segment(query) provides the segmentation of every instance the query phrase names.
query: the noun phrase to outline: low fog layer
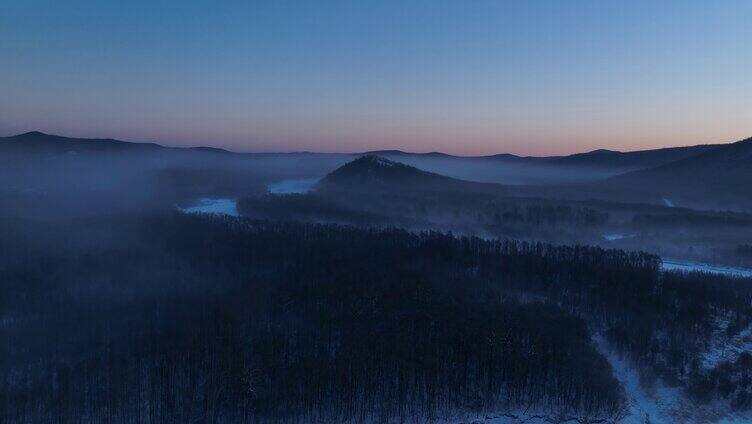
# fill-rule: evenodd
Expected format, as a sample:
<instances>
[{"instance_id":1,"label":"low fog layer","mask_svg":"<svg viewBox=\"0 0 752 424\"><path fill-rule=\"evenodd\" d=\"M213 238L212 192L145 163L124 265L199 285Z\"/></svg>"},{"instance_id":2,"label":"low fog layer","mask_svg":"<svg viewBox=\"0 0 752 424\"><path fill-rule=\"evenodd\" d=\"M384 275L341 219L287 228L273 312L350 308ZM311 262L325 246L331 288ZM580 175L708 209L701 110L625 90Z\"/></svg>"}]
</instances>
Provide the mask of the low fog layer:
<instances>
[{"instance_id":1,"label":"low fog layer","mask_svg":"<svg viewBox=\"0 0 752 424\"><path fill-rule=\"evenodd\" d=\"M21 218L57 219L115 213L186 210L226 210L227 206L205 205L206 200L238 203L238 214L268 219L291 219L363 225L398 225L418 230L437 229L487 237L505 237L600 245L635 250L646 250L671 259L729 266L751 265L742 252L748 243L750 217L745 213L730 213L723 210L745 211L752 195L738 190L742 185L732 185L726 190L714 189L726 175L744 177L752 162L743 160L752 148L749 140L727 145L692 147L628 153L598 151L565 157L539 158L500 155L484 157L456 157L438 153L418 154L390 151L362 155L302 153L278 154L240 154L209 148L186 149L108 140L74 139L37 133L30 133L0 140L0 192L4 205L2 215ZM361 157L383 158L396 164L392 178L377 168L352 166ZM703 183L682 184L681 178L688 178L689 169L695 180L712 171L716 176ZM331 185L333 174L345 176ZM725 174L717 170L726 162ZM687 189L695 190L695 196L688 196ZM385 184L372 185L383 177Z\"/></svg>"},{"instance_id":2,"label":"low fog layer","mask_svg":"<svg viewBox=\"0 0 752 424\"><path fill-rule=\"evenodd\" d=\"M278 193L303 191L330 172L362 155L302 153L278 154L239 154L211 148L183 149L108 140L72 139L35 132L0 140L0 189L23 198L86 195L103 197L114 207L147 207L194 200L200 196L225 196L238 197L267 190ZM628 153L597 151L564 157L535 158L501 154L483 157L458 157L437 153L417 154L389 151L374 154L427 171L463 180L501 184L512 187L518 195L570 199L599 199L638 203L665 203L667 198L674 205L703 209L748 210L751 196L741 188L750 176L752 142L744 141L735 144L666 149ZM69 208L79 202L73 199L65 205Z\"/></svg>"}]
</instances>

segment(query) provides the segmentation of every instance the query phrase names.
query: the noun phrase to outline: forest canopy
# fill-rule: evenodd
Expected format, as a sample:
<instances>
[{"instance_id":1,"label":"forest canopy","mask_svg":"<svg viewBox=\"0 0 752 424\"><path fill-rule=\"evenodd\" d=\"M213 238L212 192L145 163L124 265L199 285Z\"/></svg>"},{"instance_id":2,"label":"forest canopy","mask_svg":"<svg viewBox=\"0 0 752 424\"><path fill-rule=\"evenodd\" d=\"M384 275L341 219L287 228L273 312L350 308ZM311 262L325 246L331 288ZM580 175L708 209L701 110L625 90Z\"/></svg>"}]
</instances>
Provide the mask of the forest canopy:
<instances>
[{"instance_id":1,"label":"forest canopy","mask_svg":"<svg viewBox=\"0 0 752 424\"><path fill-rule=\"evenodd\" d=\"M216 216L189 216L176 213L79 219L63 225L16 220L1 223L6 236L0 243L3 279L3 332L7 334L0 393L4 422L120 421L233 422L387 421L454 417L462 414L531 409L555 415L615 419L625 414L625 394L591 337L601 333L621 352L666 379L687 385L697 400L725 399L739 408L750 408L744 358L708 373L695 366L712 331L711 321L720 314L731 317L737 329L746 324L752 292L734 279L710 285L704 276L661 273L657 256L597 248L460 237L445 233L250 220Z\"/></svg>"}]
</instances>

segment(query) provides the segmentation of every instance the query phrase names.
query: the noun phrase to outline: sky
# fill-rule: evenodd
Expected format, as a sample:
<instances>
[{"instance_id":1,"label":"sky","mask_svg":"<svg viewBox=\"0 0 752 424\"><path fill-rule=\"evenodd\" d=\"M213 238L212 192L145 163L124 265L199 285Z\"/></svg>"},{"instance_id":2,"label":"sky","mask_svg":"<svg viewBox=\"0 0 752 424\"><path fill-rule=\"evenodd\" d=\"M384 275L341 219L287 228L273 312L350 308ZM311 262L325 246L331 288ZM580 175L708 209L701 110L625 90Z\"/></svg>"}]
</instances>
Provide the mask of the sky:
<instances>
[{"instance_id":1,"label":"sky","mask_svg":"<svg viewBox=\"0 0 752 424\"><path fill-rule=\"evenodd\" d=\"M104 137L181 146L210 145L238 151L298 151L353 152L382 149L474 155L506 152L527 155L555 155L603 148L626 150L733 141L752 136L752 1L467 1L416 0L286 1L181 1L5 0L0 13L0 137L34 130L75 137Z\"/></svg>"}]
</instances>

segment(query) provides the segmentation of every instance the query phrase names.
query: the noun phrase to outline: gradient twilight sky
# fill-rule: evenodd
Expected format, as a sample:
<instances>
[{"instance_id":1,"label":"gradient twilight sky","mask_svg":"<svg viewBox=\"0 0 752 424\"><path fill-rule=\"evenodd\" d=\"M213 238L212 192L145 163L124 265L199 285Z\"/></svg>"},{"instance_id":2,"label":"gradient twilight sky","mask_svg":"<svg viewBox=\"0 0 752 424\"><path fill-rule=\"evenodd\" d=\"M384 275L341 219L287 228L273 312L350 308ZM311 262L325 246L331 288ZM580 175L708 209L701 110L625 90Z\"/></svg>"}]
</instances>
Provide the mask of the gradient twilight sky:
<instances>
[{"instance_id":1,"label":"gradient twilight sky","mask_svg":"<svg viewBox=\"0 0 752 424\"><path fill-rule=\"evenodd\" d=\"M603 148L624 150L733 141L752 135L752 1L412 1L362 0L340 1L183 1L5 0L0 11L0 136L36 130L70 136L103 137L177 145L210 145L241 151L358 151L395 148L412 151L441 151L458 154L560 154Z\"/></svg>"}]
</instances>

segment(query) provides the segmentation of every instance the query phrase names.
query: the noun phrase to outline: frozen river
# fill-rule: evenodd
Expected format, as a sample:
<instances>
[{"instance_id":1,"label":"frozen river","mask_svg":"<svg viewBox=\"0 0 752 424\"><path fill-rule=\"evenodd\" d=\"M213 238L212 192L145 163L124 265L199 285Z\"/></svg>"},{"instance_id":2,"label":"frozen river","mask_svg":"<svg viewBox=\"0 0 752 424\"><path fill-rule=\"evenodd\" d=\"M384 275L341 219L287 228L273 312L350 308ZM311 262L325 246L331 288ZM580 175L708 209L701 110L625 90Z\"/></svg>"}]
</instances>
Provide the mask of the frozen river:
<instances>
[{"instance_id":1,"label":"frozen river","mask_svg":"<svg viewBox=\"0 0 752 424\"><path fill-rule=\"evenodd\" d=\"M701 263L689 261L670 259L662 259L662 269L674 271L673 270L690 272L695 271L741 277L752 277L752 269L736 267L715 265Z\"/></svg>"},{"instance_id":2,"label":"frozen river","mask_svg":"<svg viewBox=\"0 0 752 424\"><path fill-rule=\"evenodd\" d=\"M200 198L196 204L183 208L177 208L182 212L196 214L223 214L233 216L239 216L236 200L227 198Z\"/></svg>"}]
</instances>

